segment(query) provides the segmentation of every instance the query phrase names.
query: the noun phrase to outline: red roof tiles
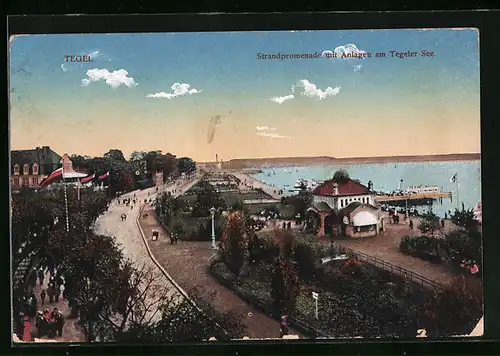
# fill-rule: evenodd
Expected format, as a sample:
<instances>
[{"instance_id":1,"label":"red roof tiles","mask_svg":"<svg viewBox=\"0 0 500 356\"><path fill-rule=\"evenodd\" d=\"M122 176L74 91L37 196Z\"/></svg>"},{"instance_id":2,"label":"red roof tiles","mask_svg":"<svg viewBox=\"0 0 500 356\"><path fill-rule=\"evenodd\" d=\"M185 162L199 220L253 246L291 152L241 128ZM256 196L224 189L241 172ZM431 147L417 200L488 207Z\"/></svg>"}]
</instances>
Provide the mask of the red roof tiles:
<instances>
[{"instance_id":1,"label":"red roof tiles","mask_svg":"<svg viewBox=\"0 0 500 356\"><path fill-rule=\"evenodd\" d=\"M338 194L334 194L333 188L334 182L333 180L329 180L317 187L313 190L313 194L321 195L334 196L345 196L356 195L369 194L371 193L366 186L350 179L345 181L338 183Z\"/></svg>"}]
</instances>

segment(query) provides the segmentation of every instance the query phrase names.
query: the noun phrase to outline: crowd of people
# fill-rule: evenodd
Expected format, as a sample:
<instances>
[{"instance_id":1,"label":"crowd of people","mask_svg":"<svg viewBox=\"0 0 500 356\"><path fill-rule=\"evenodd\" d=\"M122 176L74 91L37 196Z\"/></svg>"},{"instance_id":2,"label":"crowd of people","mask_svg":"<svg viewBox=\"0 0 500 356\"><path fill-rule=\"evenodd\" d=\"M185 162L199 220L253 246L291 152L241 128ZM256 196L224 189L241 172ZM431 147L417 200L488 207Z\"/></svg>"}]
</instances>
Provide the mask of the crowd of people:
<instances>
[{"instance_id":1,"label":"crowd of people","mask_svg":"<svg viewBox=\"0 0 500 356\"><path fill-rule=\"evenodd\" d=\"M61 269L56 271L54 267L49 268L45 265L41 265L39 268L34 267L29 276L28 284L31 288L30 292L16 300L19 312L15 321L15 333L24 341L32 341L32 320L35 319L36 333L36 337L41 338L45 336L51 338L63 335L63 328L65 321L61 312L55 307L50 311L49 305L57 303L66 297L64 273ZM36 282L40 283L41 291L38 299L35 293ZM46 288L44 286L46 271L50 272ZM36 310L42 306L46 307L42 310Z\"/></svg>"}]
</instances>

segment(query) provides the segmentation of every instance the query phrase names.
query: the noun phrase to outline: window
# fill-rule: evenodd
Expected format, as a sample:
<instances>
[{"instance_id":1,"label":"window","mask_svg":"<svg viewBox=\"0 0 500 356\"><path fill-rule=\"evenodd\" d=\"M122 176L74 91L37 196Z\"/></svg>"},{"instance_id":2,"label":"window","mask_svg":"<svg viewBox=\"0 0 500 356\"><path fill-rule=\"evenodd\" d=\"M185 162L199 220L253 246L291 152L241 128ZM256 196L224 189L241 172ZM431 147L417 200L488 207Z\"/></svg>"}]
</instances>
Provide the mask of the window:
<instances>
[{"instance_id":1,"label":"window","mask_svg":"<svg viewBox=\"0 0 500 356\"><path fill-rule=\"evenodd\" d=\"M23 167L23 173L24 175L28 175L29 173L29 166L28 164L24 164Z\"/></svg>"},{"instance_id":2,"label":"window","mask_svg":"<svg viewBox=\"0 0 500 356\"><path fill-rule=\"evenodd\" d=\"M342 208L344 205L344 199L340 199L340 207Z\"/></svg>"},{"instance_id":3,"label":"window","mask_svg":"<svg viewBox=\"0 0 500 356\"><path fill-rule=\"evenodd\" d=\"M14 178L13 181L13 185L15 186L19 186L19 178Z\"/></svg>"},{"instance_id":4,"label":"window","mask_svg":"<svg viewBox=\"0 0 500 356\"><path fill-rule=\"evenodd\" d=\"M28 186L29 184L29 179L27 178L22 178L22 182L23 186Z\"/></svg>"},{"instance_id":5,"label":"window","mask_svg":"<svg viewBox=\"0 0 500 356\"><path fill-rule=\"evenodd\" d=\"M362 203L365 203L365 197L362 198Z\"/></svg>"},{"instance_id":6,"label":"window","mask_svg":"<svg viewBox=\"0 0 500 356\"><path fill-rule=\"evenodd\" d=\"M38 170L39 167L37 163L35 162L33 165L33 175L38 175L38 172L39 168Z\"/></svg>"},{"instance_id":7,"label":"window","mask_svg":"<svg viewBox=\"0 0 500 356\"><path fill-rule=\"evenodd\" d=\"M32 184L34 185L38 185L39 183L38 182L38 178L37 177L33 177L32 180Z\"/></svg>"},{"instance_id":8,"label":"window","mask_svg":"<svg viewBox=\"0 0 500 356\"><path fill-rule=\"evenodd\" d=\"M14 167L14 173L15 175L19 175L20 168L18 164L17 163Z\"/></svg>"}]
</instances>

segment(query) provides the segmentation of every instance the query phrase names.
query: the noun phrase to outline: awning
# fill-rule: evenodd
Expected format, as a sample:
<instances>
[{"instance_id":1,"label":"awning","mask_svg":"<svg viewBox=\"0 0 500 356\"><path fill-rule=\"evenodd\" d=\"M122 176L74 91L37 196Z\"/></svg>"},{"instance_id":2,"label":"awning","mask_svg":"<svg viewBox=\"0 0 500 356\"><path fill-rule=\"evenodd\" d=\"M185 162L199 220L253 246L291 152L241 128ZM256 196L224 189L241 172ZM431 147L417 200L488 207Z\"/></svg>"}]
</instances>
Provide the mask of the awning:
<instances>
[{"instance_id":1,"label":"awning","mask_svg":"<svg viewBox=\"0 0 500 356\"><path fill-rule=\"evenodd\" d=\"M352 217L353 225L356 226L365 226L374 225L378 223L378 220L376 215L370 212L364 211L360 211L362 212L357 213Z\"/></svg>"},{"instance_id":2,"label":"awning","mask_svg":"<svg viewBox=\"0 0 500 356\"><path fill-rule=\"evenodd\" d=\"M67 172L63 173L63 178L82 178L88 176L88 174L81 173L77 172Z\"/></svg>"}]
</instances>

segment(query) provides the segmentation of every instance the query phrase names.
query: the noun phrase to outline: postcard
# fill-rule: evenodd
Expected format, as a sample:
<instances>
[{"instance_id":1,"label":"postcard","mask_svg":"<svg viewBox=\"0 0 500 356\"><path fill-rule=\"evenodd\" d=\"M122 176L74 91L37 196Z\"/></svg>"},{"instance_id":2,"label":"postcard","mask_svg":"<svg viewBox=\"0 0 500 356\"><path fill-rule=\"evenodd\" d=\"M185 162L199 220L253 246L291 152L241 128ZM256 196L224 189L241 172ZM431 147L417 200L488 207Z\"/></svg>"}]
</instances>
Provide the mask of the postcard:
<instances>
[{"instance_id":1,"label":"postcard","mask_svg":"<svg viewBox=\"0 0 500 356\"><path fill-rule=\"evenodd\" d=\"M479 31L473 28L416 29L24 35L10 37L10 152L13 337L15 342L110 343L156 343L221 342L264 339L409 339L483 335L483 288L480 126Z\"/></svg>"}]
</instances>

